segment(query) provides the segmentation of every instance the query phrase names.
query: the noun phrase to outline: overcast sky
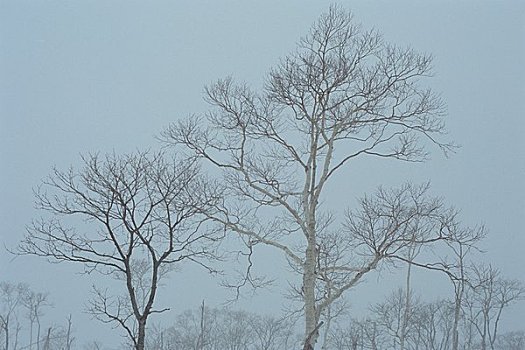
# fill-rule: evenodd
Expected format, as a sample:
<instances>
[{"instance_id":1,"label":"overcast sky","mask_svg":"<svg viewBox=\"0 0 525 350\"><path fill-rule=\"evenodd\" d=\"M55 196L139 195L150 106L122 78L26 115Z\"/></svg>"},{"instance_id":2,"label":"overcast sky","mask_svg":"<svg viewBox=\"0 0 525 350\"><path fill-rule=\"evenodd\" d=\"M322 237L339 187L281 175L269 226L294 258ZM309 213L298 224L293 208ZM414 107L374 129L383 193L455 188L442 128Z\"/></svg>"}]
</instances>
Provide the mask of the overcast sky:
<instances>
[{"instance_id":1,"label":"overcast sky","mask_svg":"<svg viewBox=\"0 0 525 350\"><path fill-rule=\"evenodd\" d=\"M138 149L159 147L154 137L169 123L207 109L202 97L203 86L228 74L259 88L266 72L291 50L321 12L327 9L328 2L316 1L47 1L0 1L0 244L14 247L25 233L25 227L37 214L33 208L32 190L54 165L62 169L79 163L79 154L92 151L128 152ZM441 93L448 106L447 126L450 138L463 146L447 160L436 148L429 162L418 165L379 161L365 162L333 190L334 202L351 207L357 197L381 184L398 185L408 180L419 182L431 180L433 192L460 209L466 225L484 223L491 234L484 243L487 252L483 259L498 266L510 277L525 280L525 236L522 221L525 217L525 115L525 2L521 1L341 1L365 27L375 27L392 43L409 46L434 56L435 77L428 82L432 88ZM0 249L0 281L28 281L35 290L49 291L57 309L51 312L59 319L72 312L80 340L90 340L85 330L94 330L107 342L111 334L81 313L93 276L75 276L80 269L63 265L51 265L37 258L23 257L14 259ZM220 303L226 294L204 272L193 276L183 269L162 292L161 300L173 307L174 312L195 307L205 298L212 305ZM239 305L259 312L274 302L276 314L283 300L276 289ZM376 280L358 286L354 296L377 295L395 289L395 279L378 284ZM523 329L524 303L510 312L503 325L508 328ZM262 263L274 270L271 260L260 258Z\"/></svg>"}]
</instances>

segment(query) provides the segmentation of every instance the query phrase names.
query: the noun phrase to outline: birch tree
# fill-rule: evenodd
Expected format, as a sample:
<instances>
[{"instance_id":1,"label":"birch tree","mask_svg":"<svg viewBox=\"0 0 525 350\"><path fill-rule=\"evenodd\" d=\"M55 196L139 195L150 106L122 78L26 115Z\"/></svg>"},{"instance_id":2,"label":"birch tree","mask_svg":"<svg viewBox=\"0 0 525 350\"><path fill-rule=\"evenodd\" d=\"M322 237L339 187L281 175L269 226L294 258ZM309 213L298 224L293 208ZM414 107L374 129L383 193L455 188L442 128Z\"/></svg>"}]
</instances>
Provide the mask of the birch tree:
<instances>
[{"instance_id":1,"label":"birch tree","mask_svg":"<svg viewBox=\"0 0 525 350\"><path fill-rule=\"evenodd\" d=\"M446 219L446 208L437 200L429 197L425 187L407 185L397 190L380 190L377 195L361 200L362 208L349 213L346 220L327 210L326 186L345 168L349 168L354 160L362 157L389 158L412 162L425 160L428 154L427 146L431 144L446 152L454 146L444 141L443 101L421 81L432 75L431 56L389 44L375 30L365 30L343 9L333 6L313 26L307 35L300 39L296 50L271 70L261 91L257 93L244 83L235 83L231 77L220 80L205 88L205 98L211 110L203 116L194 116L171 125L162 134L162 140L176 148L181 146L192 155L202 160L217 174L225 200L218 206L203 213L230 232L238 234L244 241L250 255L258 244L273 247L284 255L301 281L294 289L304 316L304 349L313 349L318 339L318 331L327 308L383 261L402 257L410 239L405 233L421 228L424 234L418 234L414 245L426 245L444 238L440 229ZM245 277L249 279L253 276L248 270Z\"/></svg>"},{"instance_id":2,"label":"birch tree","mask_svg":"<svg viewBox=\"0 0 525 350\"><path fill-rule=\"evenodd\" d=\"M36 192L37 206L41 211L50 215L33 222L19 248L18 253L44 257L53 262L68 262L82 265L85 273L97 272L104 276L112 277L121 283L124 291L122 295L115 292L94 287L94 297L90 302L88 311L101 321L117 325L124 330L136 350L143 350L147 322L151 315L165 311L167 308L157 308L155 301L159 291L160 281L175 265L186 261L196 263L212 271L208 259L215 259L216 232L200 230L204 222L193 208L198 207L204 208L212 202L209 195L203 203L199 194L202 189L195 162L175 159L168 160L161 154L150 154L143 152L124 156L108 155L104 157L93 155L83 157L83 169L63 171L55 169Z\"/></svg>"}]
</instances>

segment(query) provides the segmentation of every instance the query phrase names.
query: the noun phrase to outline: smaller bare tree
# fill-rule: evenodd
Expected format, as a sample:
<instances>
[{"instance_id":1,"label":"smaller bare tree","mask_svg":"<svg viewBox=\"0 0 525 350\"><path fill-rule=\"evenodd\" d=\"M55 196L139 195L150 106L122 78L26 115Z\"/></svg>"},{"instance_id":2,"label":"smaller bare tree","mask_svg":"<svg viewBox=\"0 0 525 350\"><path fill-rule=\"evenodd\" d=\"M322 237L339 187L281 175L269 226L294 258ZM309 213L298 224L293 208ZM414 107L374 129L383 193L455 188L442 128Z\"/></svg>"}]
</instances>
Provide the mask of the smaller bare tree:
<instances>
[{"instance_id":1,"label":"smaller bare tree","mask_svg":"<svg viewBox=\"0 0 525 350\"><path fill-rule=\"evenodd\" d=\"M27 285L22 283L17 284L13 284L5 282L0 282L0 333L3 337L3 350L16 350L18 346L18 339L21 328L19 317L19 312L18 308L21 306L24 299L27 294L29 289Z\"/></svg>"},{"instance_id":2,"label":"smaller bare tree","mask_svg":"<svg viewBox=\"0 0 525 350\"><path fill-rule=\"evenodd\" d=\"M294 328L288 320L269 316L263 316L243 311L202 307L197 310L188 310L177 316L175 324L165 329L156 327L154 336L148 338L149 349L160 350L169 350L173 349L184 350L221 350L225 349L240 350L287 350L293 348L297 345L292 338L294 334Z\"/></svg>"},{"instance_id":3,"label":"smaller bare tree","mask_svg":"<svg viewBox=\"0 0 525 350\"><path fill-rule=\"evenodd\" d=\"M99 341L91 341L83 346L83 350L102 350L103 348L103 346L101 342Z\"/></svg>"},{"instance_id":4,"label":"smaller bare tree","mask_svg":"<svg viewBox=\"0 0 525 350\"><path fill-rule=\"evenodd\" d=\"M521 350L525 349L525 331L514 331L499 335L496 343L499 350Z\"/></svg>"},{"instance_id":5,"label":"smaller bare tree","mask_svg":"<svg viewBox=\"0 0 525 350\"><path fill-rule=\"evenodd\" d=\"M32 350L34 343L33 335L35 323L37 328L36 331L36 349L40 350L41 326L41 318L43 314L43 308L50 305L48 301L48 293L36 292L28 289L26 294L22 301L22 303L27 310L27 317L29 321L30 326L29 333L29 349Z\"/></svg>"},{"instance_id":6,"label":"smaller bare tree","mask_svg":"<svg viewBox=\"0 0 525 350\"><path fill-rule=\"evenodd\" d=\"M18 249L18 253L45 257L54 262L71 262L83 265L85 273L97 272L115 278L125 286L125 294L119 295L94 287L94 296L88 310L101 321L115 324L123 328L136 350L143 350L147 323L150 316L167 310L154 308L161 280L175 265L184 261L194 262L212 271L207 261L216 258L215 247L221 232L201 230L204 220L200 220L195 208L205 208L215 198L209 194L202 196L203 186L198 175L198 169L192 160L167 159L161 154L151 154L144 152L124 156L108 155L104 157L92 155L83 158L84 167L80 170L54 171L36 192L37 207L51 215L34 222Z\"/></svg>"},{"instance_id":7,"label":"smaller bare tree","mask_svg":"<svg viewBox=\"0 0 525 350\"><path fill-rule=\"evenodd\" d=\"M390 337L391 341L390 348L395 349L401 349L416 336L415 328L417 321L417 314L421 303L412 291L408 295L409 302L407 305L407 293L402 288L394 292L384 301L373 306L371 309L378 323L382 328Z\"/></svg>"},{"instance_id":8,"label":"smaller bare tree","mask_svg":"<svg viewBox=\"0 0 525 350\"><path fill-rule=\"evenodd\" d=\"M502 276L499 270L490 265L481 265L474 265L471 270L471 279L472 287L468 288L464 302L467 309L467 315L469 323L473 325L479 336L481 350L491 349L494 350L498 334L499 325L502 315L504 309L525 297L525 287L520 281L507 279Z\"/></svg>"},{"instance_id":9,"label":"smaller bare tree","mask_svg":"<svg viewBox=\"0 0 525 350\"><path fill-rule=\"evenodd\" d=\"M331 330L328 339L328 349L339 350L379 350L387 348L390 346L389 340L383 327L378 323L376 319L368 318L363 319L350 319L349 324L345 325L338 324Z\"/></svg>"},{"instance_id":10,"label":"smaller bare tree","mask_svg":"<svg viewBox=\"0 0 525 350\"><path fill-rule=\"evenodd\" d=\"M75 340L75 338L73 335L73 329L72 324L73 326L72 319L72 315L70 314L67 319L67 327L65 331L65 339L64 350L71 350L73 344Z\"/></svg>"},{"instance_id":11,"label":"smaller bare tree","mask_svg":"<svg viewBox=\"0 0 525 350\"><path fill-rule=\"evenodd\" d=\"M290 320L267 315L264 316L252 314L249 323L254 335L254 349L261 350L276 350L292 348L294 332L294 328Z\"/></svg>"},{"instance_id":12,"label":"smaller bare tree","mask_svg":"<svg viewBox=\"0 0 525 350\"><path fill-rule=\"evenodd\" d=\"M458 350L460 342L459 335L460 321L463 316L463 311L462 307L466 289L469 283L467 273L467 257L474 251L479 251L478 243L487 235L483 226L474 228L463 228L456 222L452 222L447 228L451 239L445 241L452 254L454 260L451 264L445 261L442 263L444 268L449 271L448 276L454 288L454 308L452 338L452 350Z\"/></svg>"},{"instance_id":13,"label":"smaller bare tree","mask_svg":"<svg viewBox=\"0 0 525 350\"><path fill-rule=\"evenodd\" d=\"M414 334L413 339L413 343L410 349L443 350L449 350L452 342L453 324L453 315L454 311L453 304L448 300L443 299L432 302L422 303L416 312L413 322Z\"/></svg>"}]
</instances>

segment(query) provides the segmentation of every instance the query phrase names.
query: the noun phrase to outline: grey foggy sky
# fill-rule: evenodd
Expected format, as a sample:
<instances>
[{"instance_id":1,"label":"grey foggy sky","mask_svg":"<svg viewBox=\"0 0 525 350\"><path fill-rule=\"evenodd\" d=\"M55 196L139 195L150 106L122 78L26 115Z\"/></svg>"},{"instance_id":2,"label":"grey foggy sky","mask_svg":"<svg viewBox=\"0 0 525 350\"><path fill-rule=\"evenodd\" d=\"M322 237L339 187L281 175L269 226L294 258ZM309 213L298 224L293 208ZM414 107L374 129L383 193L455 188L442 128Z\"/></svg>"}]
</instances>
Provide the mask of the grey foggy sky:
<instances>
[{"instance_id":1,"label":"grey foggy sky","mask_svg":"<svg viewBox=\"0 0 525 350\"><path fill-rule=\"evenodd\" d=\"M21 239L27 225L37 214L33 208L32 190L55 164L62 169L79 163L79 154L91 151L126 152L159 145L153 138L167 123L207 109L201 97L204 85L230 74L257 87L270 67L295 47L295 43L330 3L319 1L149 1L0 1L0 209L0 244L12 247ZM492 262L509 276L525 280L525 235L522 223L525 213L525 122L523 108L525 96L525 3L521 1L431 1L340 1L366 28L375 27L391 42L434 55L435 77L428 81L432 88L441 93L448 106L447 126L451 138L463 147L447 160L434 148L430 162L416 165L377 160L357 163L331 190L340 206L353 206L357 197L381 184L397 185L409 179L416 182L431 181L433 193L443 196L447 202L460 208L466 225L484 223L490 233L483 245L488 251L483 260ZM55 303L57 319L73 312L79 340L89 340L82 334L84 325L107 339L108 332L80 312L93 277L75 275L80 269L64 265L52 265L31 257L12 258L3 249L0 253L0 281L27 281L37 290L49 291ZM209 278L203 273L193 278L185 270L172 276L173 283L160 292L161 300L173 306L174 312L197 306L203 298L212 304L221 302L224 294L213 281L196 281ZM372 282L357 286L356 295L380 295L393 289L394 284ZM524 303L510 312L503 324L509 328L523 328ZM283 302L277 289L240 306L248 309L257 303ZM254 312L269 309L255 306ZM279 312L279 304L271 311Z\"/></svg>"}]
</instances>

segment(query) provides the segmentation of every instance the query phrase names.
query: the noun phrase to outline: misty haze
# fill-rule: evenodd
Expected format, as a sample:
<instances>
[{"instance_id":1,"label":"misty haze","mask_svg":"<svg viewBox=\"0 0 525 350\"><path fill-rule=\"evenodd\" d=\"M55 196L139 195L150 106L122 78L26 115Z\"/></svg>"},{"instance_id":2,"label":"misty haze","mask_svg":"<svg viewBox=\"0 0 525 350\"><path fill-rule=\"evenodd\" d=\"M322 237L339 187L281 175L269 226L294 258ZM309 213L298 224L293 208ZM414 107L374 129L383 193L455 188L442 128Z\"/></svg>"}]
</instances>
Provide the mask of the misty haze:
<instances>
[{"instance_id":1,"label":"misty haze","mask_svg":"<svg viewBox=\"0 0 525 350\"><path fill-rule=\"evenodd\" d=\"M69 2L5 1L0 1L0 161L1 169L0 350L391 350L525 350L525 236L519 220L525 215L525 123L521 106L525 91L525 5L519 1L454 3L384 2L243 2L237 1Z\"/></svg>"}]
</instances>

